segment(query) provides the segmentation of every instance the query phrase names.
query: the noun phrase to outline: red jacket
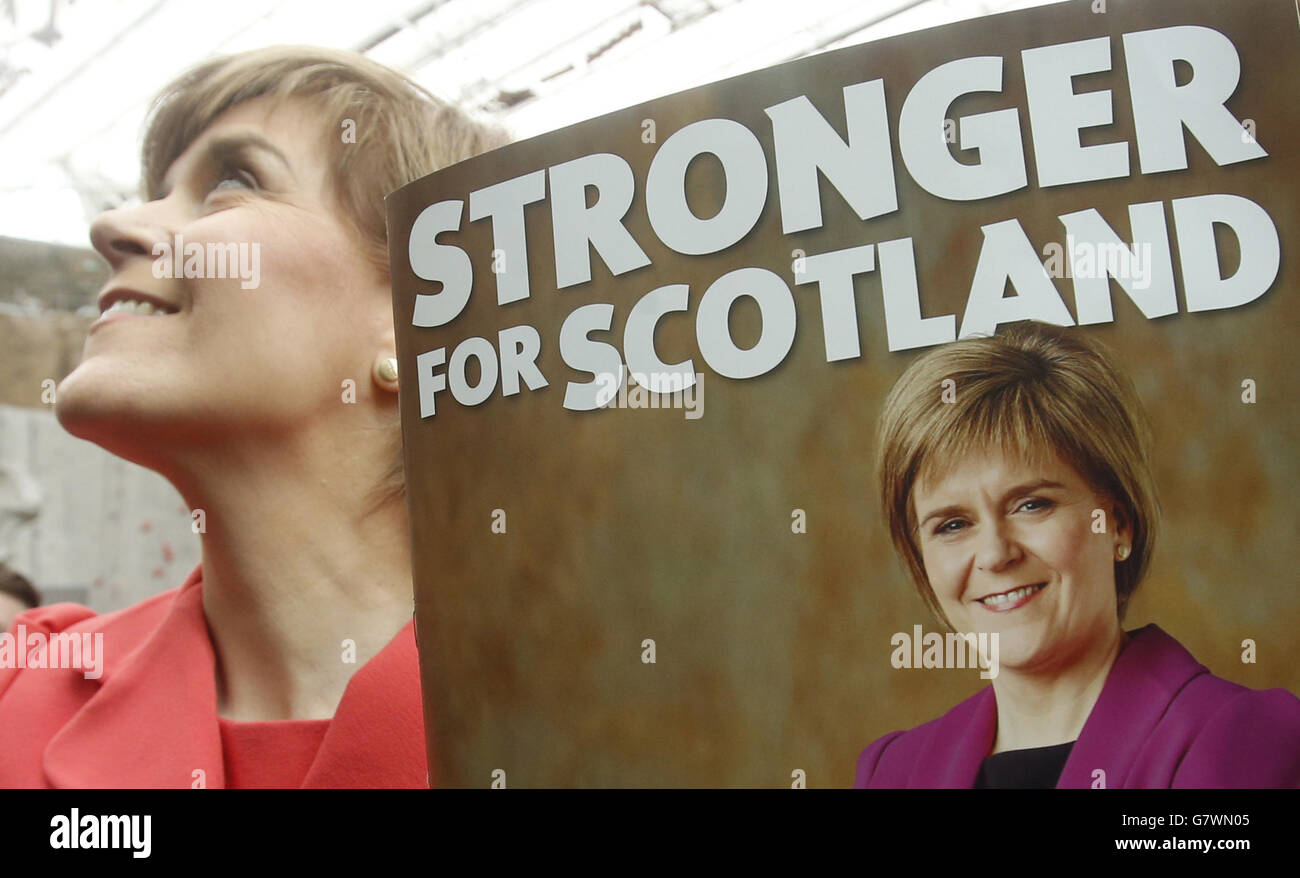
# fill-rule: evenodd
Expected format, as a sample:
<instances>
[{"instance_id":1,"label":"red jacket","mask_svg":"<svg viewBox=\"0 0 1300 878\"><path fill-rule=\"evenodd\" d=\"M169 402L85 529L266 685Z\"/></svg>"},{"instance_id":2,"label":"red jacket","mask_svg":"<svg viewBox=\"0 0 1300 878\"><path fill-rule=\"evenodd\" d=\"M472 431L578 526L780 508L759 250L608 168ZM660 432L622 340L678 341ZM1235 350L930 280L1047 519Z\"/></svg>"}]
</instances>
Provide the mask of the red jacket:
<instances>
[{"instance_id":1,"label":"red jacket","mask_svg":"<svg viewBox=\"0 0 1300 878\"><path fill-rule=\"evenodd\" d=\"M13 626L25 625L28 637L58 633L102 633L101 677L88 680L82 669L0 667L0 787L111 788L191 788L200 769L207 789L226 786L222 742L218 721L214 654L203 611L200 568L195 569L180 588L150 598L130 608L101 616L82 606L68 603L36 608L20 615ZM427 787L427 767L419 671L413 624L409 622L381 652L354 672L302 786L336 788Z\"/></svg>"}]
</instances>

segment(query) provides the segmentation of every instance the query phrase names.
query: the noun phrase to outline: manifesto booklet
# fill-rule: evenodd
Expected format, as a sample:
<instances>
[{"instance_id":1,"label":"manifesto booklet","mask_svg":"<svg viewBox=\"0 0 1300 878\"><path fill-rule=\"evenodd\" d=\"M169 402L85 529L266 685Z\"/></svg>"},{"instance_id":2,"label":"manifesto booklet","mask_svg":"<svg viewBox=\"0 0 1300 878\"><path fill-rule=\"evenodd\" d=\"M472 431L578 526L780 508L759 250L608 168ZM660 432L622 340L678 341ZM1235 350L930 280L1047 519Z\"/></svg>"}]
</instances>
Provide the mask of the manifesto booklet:
<instances>
[{"instance_id":1,"label":"manifesto booklet","mask_svg":"<svg viewBox=\"0 0 1300 878\"><path fill-rule=\"evenodd\" d=\"M1296 347L1300 189L1297 12L1294 0L1076 0L855 45L660 98L511 145L412 182L387 199L418 631L431 762L437 786L850 787L861 749L888 732L916 727L991 684L999 657L987 646L957 656L894 552L872 470L885 395L911 361L934 348L1032 319L1104 342L1133 383L1151 422L1162 519L1158 545L1124 627L1156 622L1217 675L1249 687L1300 690L1294 557L1300 495Z\"/></svg>"}]
</instances>

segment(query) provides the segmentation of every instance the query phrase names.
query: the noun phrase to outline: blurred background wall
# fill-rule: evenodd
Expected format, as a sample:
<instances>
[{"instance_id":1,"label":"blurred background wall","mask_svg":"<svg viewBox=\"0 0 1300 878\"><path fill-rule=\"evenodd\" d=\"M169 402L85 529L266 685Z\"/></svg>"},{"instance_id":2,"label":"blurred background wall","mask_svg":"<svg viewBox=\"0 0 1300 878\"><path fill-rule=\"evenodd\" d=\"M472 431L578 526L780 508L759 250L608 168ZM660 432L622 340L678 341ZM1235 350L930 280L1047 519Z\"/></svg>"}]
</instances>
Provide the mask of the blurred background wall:
<instances>
[{"instance_id":1,"label":"blurred background wall","mask_svg":"<svg viewBox=\"0 0 1300 878\"><path fill-rule=\"evenodd\" d=\"M98 312L93 301L107 275L105 263L90 249L0 237L0 560L33 581L47 604L70 599L103 613L127 606L160 591L177 587L198 561L199 544L180 496L159 476L65 433L53 413L54 386L79 362L85 330Z\"/></svg>"}]
</instances>

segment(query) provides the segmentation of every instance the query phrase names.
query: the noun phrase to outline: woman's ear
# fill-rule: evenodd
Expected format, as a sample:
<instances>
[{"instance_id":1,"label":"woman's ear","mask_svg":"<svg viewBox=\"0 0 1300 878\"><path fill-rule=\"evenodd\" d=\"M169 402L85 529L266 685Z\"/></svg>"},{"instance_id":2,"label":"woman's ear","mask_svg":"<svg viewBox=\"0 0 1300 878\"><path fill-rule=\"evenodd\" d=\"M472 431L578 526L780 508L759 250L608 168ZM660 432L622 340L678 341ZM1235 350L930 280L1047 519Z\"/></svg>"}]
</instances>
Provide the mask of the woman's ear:
<instances>
[{"instance_id":1,"label":"woman's ear","mask_svg":"<svg viewBox=\"0 0 1300 878\"><path fill-rule=\"evenodd\" d=\"M1124 506L1118 502L1113 502L1111 506L1111 513L1115 526L1116 551L1122 553L1125 559L1132 550L1134 537L1132 520Z\"/></svg>"},{"instance_id":2,"label":"woman's ear","mask_svg":"<svg viewBox=\"0 0 1300 878\"><path fill-rule=\"evenodd\" d=\"M396 393L398 386L397 361L395 353L396 343L396 335L389 295L385 286L383 297L376 297L375 331L372 337L376 341L378 349L372 363L372 378L377 386L390 393Z\"/></svg>"}]
</instances>

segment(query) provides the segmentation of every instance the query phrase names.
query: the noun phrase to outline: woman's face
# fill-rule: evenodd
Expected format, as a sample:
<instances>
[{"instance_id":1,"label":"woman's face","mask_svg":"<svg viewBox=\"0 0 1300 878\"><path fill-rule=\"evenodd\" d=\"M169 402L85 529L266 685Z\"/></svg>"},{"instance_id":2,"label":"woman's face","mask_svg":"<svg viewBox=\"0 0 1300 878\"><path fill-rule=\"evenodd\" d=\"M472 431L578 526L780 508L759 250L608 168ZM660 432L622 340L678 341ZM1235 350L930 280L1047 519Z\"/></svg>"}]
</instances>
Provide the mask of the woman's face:
<instances>
[{"instance_id":1,"label":"woman's face","mask_svg":"<svg viewBox=\"0 0 1300 878\"><path fill-rule=\"evenodd\" d=\"M231 108L217 118L167 169L162 192L140 206L106 212L91 227L92 243L111 265L112 276L99 296L101 313L120 297L144 299L166 313L107 312L89 329L82 361L58 389L56 411L67 430L141 464L157 463L180 448L263 440L282 441L305 425L346 417L342 381L353 379L358 400L371 391L370 366L385 344L392 346L392 320L386 282L365 259L358 233L336 206L325 150L326 126L309 105L291 98L272 109L268 98L257 98Z\"/></svg>"},{"instance_id":2,"label":"woman's face","mask_svg":"<svg viewBox=\"0 0 1300 878\"><path fill-rule=\"evenodd\" d=\"M1111 642L1118 628L1114 572L1117 546L1130 544L1128 527L1117 528L1114 506L1095 493L1073 468L1054 454L1035 464L994 451L968 457L932 483L918 480L911 495L920 529L917 537L925 569L940 606L958 631L997 634L1000 667L1027 673L1050 672L1069 666L1088 650Z\"/></svg>"}]
</instances>

